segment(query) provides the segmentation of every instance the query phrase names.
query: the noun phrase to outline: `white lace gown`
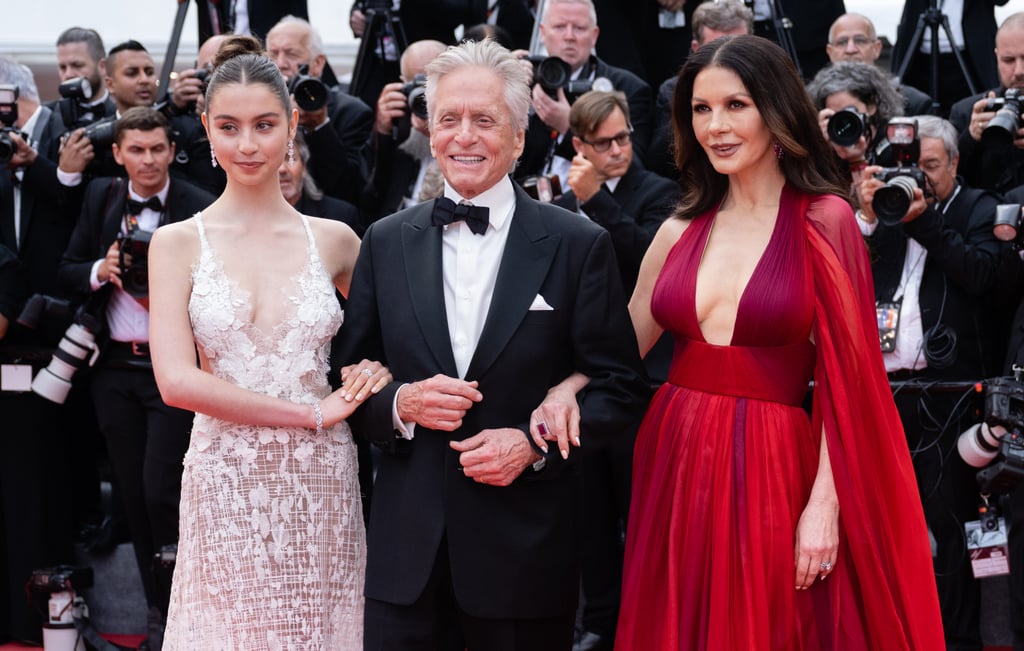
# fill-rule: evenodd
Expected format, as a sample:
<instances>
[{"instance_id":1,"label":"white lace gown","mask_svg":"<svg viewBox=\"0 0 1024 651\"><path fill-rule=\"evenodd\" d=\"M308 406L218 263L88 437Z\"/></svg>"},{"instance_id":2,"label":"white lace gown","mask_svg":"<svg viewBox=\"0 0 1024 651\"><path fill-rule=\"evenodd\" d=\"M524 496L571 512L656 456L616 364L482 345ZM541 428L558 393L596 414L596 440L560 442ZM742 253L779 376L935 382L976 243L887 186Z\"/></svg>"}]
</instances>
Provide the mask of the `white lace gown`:
<instances>
[{"instance_id":1,"label":"white lace gown","mask_svg":"<svg viewBox=\"0 0 1024 651\"><path fill-rule=\"evenodd\" d=\"M357 474L356 451L348 425L342 422L318 436L310 429L241 425L197 414L184 464L180 513L180 538L164 645L164 651L362 650L363 592L366 546ZM244 388L289 400L309 403L330 393L326 377L330 341L343 319L330 279L320 260L307 218L302 217L309 241L308 263L298 276L285 282L281 297L293 304L286 313L292 315L267 336L253 325L250 297L226 273L206 237L200 214L196 216L202 251L193 269L189 311L196 338L217 376Z\"/></svg>"}]
</instances>

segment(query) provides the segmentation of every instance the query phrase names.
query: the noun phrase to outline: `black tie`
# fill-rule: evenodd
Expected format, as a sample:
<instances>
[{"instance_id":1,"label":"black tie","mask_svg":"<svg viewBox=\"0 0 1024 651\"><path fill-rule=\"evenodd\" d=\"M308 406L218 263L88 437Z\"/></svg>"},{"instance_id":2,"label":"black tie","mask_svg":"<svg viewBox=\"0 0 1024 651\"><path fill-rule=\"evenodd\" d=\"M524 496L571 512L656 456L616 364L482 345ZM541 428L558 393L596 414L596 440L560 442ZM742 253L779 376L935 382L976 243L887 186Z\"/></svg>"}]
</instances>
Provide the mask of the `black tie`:
<instances>
[{"instance_id":1,"label":"black tie","mask_svg":"<svg viewBox=\"0 0 1024 651\"><path fill-rule=\"evenodd\" d=\"M443 197L436 199L431 218L432 226L445 226L457 221L465 221L467 225L474 234L481 235L485 233L489 223L489 208L480 206L474 206L467 202L457 204L449 198Z\"/></svg>"},{"instance_id":2,"label":"black tie","mask_svg":"<svg viewBox=\"0 0 1024 651\"><path fill-rule=\"evenodd\" d=\"M143 209L148 208L159 213L163 211L163 204L158 196L153 196L144 201L139 201L129 198L127 201L127 210L128 214L137 216L140 215Z\"/></svg>"}]
</instances>

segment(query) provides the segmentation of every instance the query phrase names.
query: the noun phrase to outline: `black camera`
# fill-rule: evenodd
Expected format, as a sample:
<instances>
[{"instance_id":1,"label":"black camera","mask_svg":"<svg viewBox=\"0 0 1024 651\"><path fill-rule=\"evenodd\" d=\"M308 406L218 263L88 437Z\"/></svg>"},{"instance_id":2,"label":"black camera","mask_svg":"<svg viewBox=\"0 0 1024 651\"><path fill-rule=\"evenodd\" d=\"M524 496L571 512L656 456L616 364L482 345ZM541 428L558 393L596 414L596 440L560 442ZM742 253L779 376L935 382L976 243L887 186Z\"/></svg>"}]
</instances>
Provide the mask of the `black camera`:
<instances>
[{"instance_id":1,"label":"black camera","mask_svg":"<svg viewBox=\"0 0 1024 651\"><path fill-rule=\"evenodd\" d=\"M17 152L17 146L9 136L15 134L28 143L28 135L13 126L18 118L18 109L17 102L19 95L19 87L14 85L0 84L0 134L0 166L5 166Z\"/></svg>"},{"instance_id":2,"label":"black camera","mask_svg":"<svg viewBox=\"0 0 1024 651\"><path fill-rule=\"evenodd\" d=\"M298 67L298 72L291 78L288 84L288 90L294 97L299 108L308 112L317 111L327 104L328 96L328 88L320 79L309 75L309 67L306 63Z\"/></svg>"},{"instance_id":3,"label":"black camera","mask_svg":"<svg viewBox=\"0 0 1024 651\"><path fill-rule=\"evenodd\" d=\"M78 592L93 586L93 572L91 568L61 565L33 571L25 586L25 592L31 605L43 616L42 633L44 649L55 651L80 651L85 649L84 634L77 629L76 622L83 626L87 626L87 605Z\"/></svg>"},{"instance_id":4,"label":"black camera","mask_svg":"<svg viewBox=\"0 0 1024 651\"><path fill-rule=\"evenodd\" d=\"M85 127L84 136L89 139L97 154L100 150L109 149L115 141L115 127L116 121L112 116L92 123Z\"/></svg>"},{"instance_id":5,"label":"black camera","mask_svg":"<svg viewBox=\"0 0 1024 651\"><path fill-rule=\"evenodd\" d=\"M990 99L985 107L986 111L995 111L995 114L983 131L982 138L983 144L1010 146L1016 137L1017 130L1022 127L1022 91L1018 88L1008 88L1002 97Z\"/></svg>"},{"instance_id":6,"label":"black camera","mask_svg":"<svg viewBox=\"0 0 1024 651\"><path fill-rule=\"evenodd\" d=\"M868 133L868 116L860 112L853 106L848 106L834 113L828 120L826 130L830 141L837 145L847 147L855 145L861 137Z\"/></svg>"},{"instance_id":7,"label":"black camera","mask_svg":"<svg viewBox=\"0 0 1024 651\"><path fill-rule=\"evenodd\" d=\"M64 404L71 389L73 376L80 370L93 366L99 357L100 349L96 342L96 334L100 332L104 324L103 314L109 297L111 284L90 295L89 299L77 310L73 322L67 329L58 344L48 365L37 374L31 385L31 390L38 395L57 404Z\"/></svg>"},{"instance_id":8,"label":"black camera","mask_svg":"<svg viewBox=\"0 0 1024 651\"><path fill-rule=\"evenodd\" d=\"M968 465L981 468L976 477L983 492L1004 493L1011 491L1024 476L1024 384L1014 378L1004 378L985 380L984 422L970 428L961 435L958 441L958 451ZM998 457L998 461L990 463Z\"/></svg>"},{"instance_id":9,"label":"black camera","mask_svg":"<svg viewBox=\"0 0 1024 651\"><path fill-rule=\"evenodd\" d=\"M552 98L557 98L558 90L561 88L570 104L581 95L591 90L595 90L608 92L614 90L612 83L606 77L598 77L593 80L587 79L571 79L572 71L568 63L558 57L530 57L529 61L533 64L534 72L534 84L539 84L544 91Z\"/></svg>"},{"instance_id":10,"label":"black camera","mask_svg":"<svg viewBox=\"0 0 1024 651\"><path fill-rule=\"evenodd\" d=\"M906 215L914 198L914 189L925 187L926 176L917 166L920 150L917 121L911 118L893 118L886 124L886 138L890 145L896 166L883 169L875 175L886 184L876 191L872 200L872 208L880 222L887 225L899 224Z\"/></svg>"},{"instance_id":11,"label":"black camera","mask_svg":"<svg viewBox=\"0 0 1024 651\"><path fill-rule=\"evenodd\" d=\"M411 114L423 120L427 120L427 107L425 93L426 76L422 74L417 74L412 81L405 83L402 87L402 93L406 96L408 108Z\"/></svg>"},{"instance_id":12,"label":"black camera","mask_svg":"<svg viewBox=\"0 0 1024 651\"><path fill-rule=\"evenodd\" d=\"M144 298L148 296L148 251L153 232L140 229L136 229L129 235L119 235L118 239L120 243L119 252L119 262L121 282L123 290L135 298Z\"/></svg>"},{"instance_id":13,"label":"black camera","mask_svg":"<svg viewBox=\"0 0 1024 651\"><path fill-rule=\"evenodd\" d=\"M62 99L58 101L57 107L66 128L70 131L89 125L101 118L103 114L97 114L97 109L86 104L93 96L92 87L87 78L83 77L75 77L62 82L58 87L58 91Z\"/></svg>"}]
</instances>

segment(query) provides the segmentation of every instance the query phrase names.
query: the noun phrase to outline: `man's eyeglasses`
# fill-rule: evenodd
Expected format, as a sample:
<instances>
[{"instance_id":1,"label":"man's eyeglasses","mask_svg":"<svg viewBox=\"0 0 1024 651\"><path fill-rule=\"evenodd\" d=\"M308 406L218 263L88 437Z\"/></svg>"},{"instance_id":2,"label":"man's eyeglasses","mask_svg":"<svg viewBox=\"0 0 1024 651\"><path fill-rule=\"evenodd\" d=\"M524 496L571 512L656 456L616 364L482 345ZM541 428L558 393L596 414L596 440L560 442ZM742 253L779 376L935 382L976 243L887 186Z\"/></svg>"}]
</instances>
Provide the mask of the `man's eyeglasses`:
<instances>
[{"instance_id":1,"label":"man's eyeglasses","mask_svg":"<svg viewBox=\"0 0 1024 651\"><path fill-rule=\"evenodd\" d=\"M616 143L620 148L624 147L631 142L631 130L622 132L612 137L599 139L591 141L581 137L579 138L582 142L591 146L596 152L601 153L607 151L611 146L612 142Z\"/></svg>"},{"instance_id":2,"label":"man's eyeglasses","mask_svg":"<svg viewBox=\"0 0 1024 651\"><path fill-rule=\"evenodd\" d=\"M854 45L859 49L864 48L871 44L873 40L865 36L858 35L852 38ZM839 37L831 45L841 48L845 48L850 42L850 37Z\"/></svg>"}]
</instances>

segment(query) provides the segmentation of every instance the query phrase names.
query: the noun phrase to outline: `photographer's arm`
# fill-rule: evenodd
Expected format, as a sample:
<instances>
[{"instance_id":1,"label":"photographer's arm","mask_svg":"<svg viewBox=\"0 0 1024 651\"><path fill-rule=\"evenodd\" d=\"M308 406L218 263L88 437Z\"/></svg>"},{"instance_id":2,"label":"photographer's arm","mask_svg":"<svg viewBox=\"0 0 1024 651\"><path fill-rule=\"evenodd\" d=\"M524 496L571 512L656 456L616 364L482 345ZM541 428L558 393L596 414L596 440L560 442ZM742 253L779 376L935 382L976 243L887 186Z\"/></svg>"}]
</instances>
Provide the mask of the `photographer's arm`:
<instances>
[{"instance_id":1,"label":"photographer's arm","mask_svg":"<svg viewBox=\"0 0 1024 651\"><path fill-rule=\"evenodd\" d=\"M309 403L297 403L249 391L217 377L196 365L196 349L188 307L191 290L191 262L199 256L198 234L194 222L186 221L164 227L154 233L149 253L150 275L150 346L155 376L164 401L169 405L198 412L227 421L267 426L316 427L316 415L311 395ZM332 425L347 417L362 401L357 397L349 401L338 391L319 401L324 426ZM363 362L356 366L356 375L365 367L374 373L367 381L375 383L391 377L381 365Z\"/></svg>"}]
</instances>

